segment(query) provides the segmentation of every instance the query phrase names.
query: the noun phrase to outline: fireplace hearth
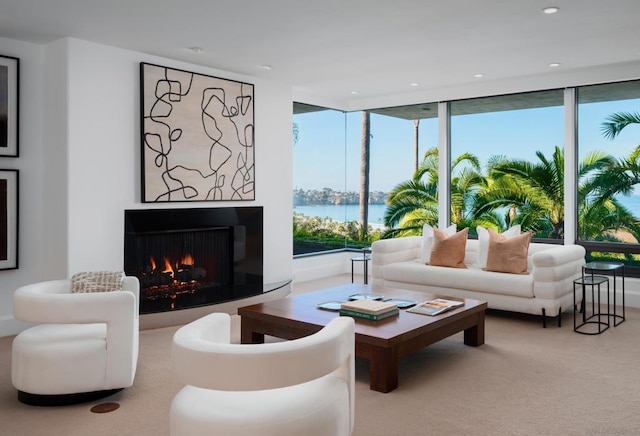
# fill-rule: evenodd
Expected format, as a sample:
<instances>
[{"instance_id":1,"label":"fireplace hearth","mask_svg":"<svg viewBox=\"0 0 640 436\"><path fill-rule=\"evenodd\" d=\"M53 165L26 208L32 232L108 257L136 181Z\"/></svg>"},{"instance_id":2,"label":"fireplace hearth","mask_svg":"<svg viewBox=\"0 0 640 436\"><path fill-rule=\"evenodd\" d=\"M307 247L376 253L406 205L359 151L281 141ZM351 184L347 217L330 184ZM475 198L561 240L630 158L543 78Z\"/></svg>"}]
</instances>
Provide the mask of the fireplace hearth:
<instances>
[{"instance_id":1,"label":"fireplace hearth","mask_svg":"<svg viewBox=\"0 0 640 436\"><path fill-rule=\"evenodd\" d=\"M222 303L261 294L263 290L263 215L261 207L227 207L215 208L125 210L125 229L124 270L126 274L138 277L140 284L140 314L162 312Z\"/></svg>"}]
</instances>

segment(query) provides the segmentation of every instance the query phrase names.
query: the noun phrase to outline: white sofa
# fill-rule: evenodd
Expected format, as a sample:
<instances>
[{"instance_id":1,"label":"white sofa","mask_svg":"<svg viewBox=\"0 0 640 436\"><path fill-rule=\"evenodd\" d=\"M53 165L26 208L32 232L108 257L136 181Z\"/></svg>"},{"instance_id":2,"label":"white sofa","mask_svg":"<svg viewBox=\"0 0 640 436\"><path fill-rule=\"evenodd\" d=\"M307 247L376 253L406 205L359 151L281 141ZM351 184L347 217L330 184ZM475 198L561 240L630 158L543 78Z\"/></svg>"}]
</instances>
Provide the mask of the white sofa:
<instances>
[{"instance_id":1,"label":"white sofa","mask_svg":"<svg viewBox=\"0 0 640 436\"><path fill-rule=\"evenodd\" d=\"M466 269L427 265L420 259L422 237L418 236L401 238L380 240L372 243L372 282L374 286L389 287L426 292L439 295L474 299L486 301L490 309L494 309L538 315L542 315L543 324L546 328L546 315L557 316L559 326L562 312L573 307L573 280L581 275L581 269L585 262L585 251L582 246L530 243L528 254L528 274L514 274L485 271L477 265L478 261L479 241L475 239L467 239L465 261ZM577 303L581 303L581 293L576 293Z\"/></svg>"}]
</instances>

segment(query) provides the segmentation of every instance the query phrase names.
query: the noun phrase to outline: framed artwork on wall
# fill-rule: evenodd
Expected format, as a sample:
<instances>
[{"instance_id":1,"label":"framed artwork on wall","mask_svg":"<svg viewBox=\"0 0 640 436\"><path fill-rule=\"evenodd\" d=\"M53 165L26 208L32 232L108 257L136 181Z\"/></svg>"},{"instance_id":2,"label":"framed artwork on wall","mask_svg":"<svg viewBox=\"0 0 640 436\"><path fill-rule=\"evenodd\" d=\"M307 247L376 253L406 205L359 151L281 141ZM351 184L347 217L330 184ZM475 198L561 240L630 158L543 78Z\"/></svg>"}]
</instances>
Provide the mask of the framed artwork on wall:
<instances>
[{"instance_id":1,"label":"framed artwork on wall","mask_svg":"<svg viewBox=\"0 0 640 436\"><path fill-rule=\"evenodd\" d=\"M18 157L18 119L19 113L18 109L19 99L19 58L4 56L0 55L0 157Z\"/></svg>"},{"instance_id":2,"label":"framed artwork on wall","mask_svg":"<svg viewBox=\"0 0 640 436\"><path fill-rule=\"evenodd\" d=\"M142 202L147 203L196 201L255 200L254 141L254 85L146 63L140 63L141 89L141 156Z\"/></svg>"},{"instance_id":3,"label":"framed artwork on wall","mask_svg":"<svg viewBox=\"0 0 640 436\"><path fill-rule=\"evenodd\" d=\"M18 269L18 181L18 170L10 169L0 169L0 270L13 269Z\"/></svg>"}]
</instances>

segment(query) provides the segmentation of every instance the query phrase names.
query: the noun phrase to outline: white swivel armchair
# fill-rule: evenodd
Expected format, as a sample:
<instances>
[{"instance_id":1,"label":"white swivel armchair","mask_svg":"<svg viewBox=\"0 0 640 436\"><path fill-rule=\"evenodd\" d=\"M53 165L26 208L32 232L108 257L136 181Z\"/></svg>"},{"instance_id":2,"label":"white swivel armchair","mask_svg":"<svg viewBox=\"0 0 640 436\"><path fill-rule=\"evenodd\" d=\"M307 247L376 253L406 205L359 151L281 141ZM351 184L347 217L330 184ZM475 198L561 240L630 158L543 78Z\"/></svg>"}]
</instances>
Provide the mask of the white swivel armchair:
<instances>
[{"instance_id":1,"label":"white swivel armchair","mask_svg":"<svg viewBox=\"0 0 640 436\"><path fill-rule=\"evenodd\" d=\"M40 406L74 404L93 400L107 396L132 385L135 376L138 356L138 332L139 283L136 277L124 277L121 290L107 292L71 293L71 280L48 281L24 286L15 291L13 310L16 319L39 324L20 332L12 342L12 383L18 391L18 399L23 403Z\"/></svg>"},{"instance_id":2,"label":"white swivel armchair","mask_svg":"<svg viewBox=\"0 0 640 436\"><path fill-rule=\"evenodd\" d=\"M259 344L230 344L230 315L214 312L179 329L174 335L172 354L174 370L180 380L187 385L175 395L171 406L170 424L172 436L196 436L217 434L231 436L249 435L272 436L344 436L352 434L354 419L354 348L355 344L354 321L349 317L337 317L317 333L297 340Z\"/></svg>"}]
</instances>

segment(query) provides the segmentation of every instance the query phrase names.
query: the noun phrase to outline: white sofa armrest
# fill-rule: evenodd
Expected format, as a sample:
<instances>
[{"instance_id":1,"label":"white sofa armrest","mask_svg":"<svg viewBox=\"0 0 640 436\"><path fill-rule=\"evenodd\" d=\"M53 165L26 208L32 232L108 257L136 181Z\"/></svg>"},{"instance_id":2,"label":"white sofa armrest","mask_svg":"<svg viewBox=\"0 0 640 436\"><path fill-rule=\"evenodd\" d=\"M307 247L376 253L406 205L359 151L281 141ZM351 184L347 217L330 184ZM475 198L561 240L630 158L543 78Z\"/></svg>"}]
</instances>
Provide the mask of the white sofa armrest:
<instances>
[{"instance_id":1,"label":"white sofa armrest","mask_svg":"<svg viewBox=\"0 0 640 436\"><path fill-rule=\"evenodd\" d=\"M384 282L384 266L391 263L400 262L411 261L419 258L422 238L419 236L409 236L400 238L384 239L373 242L372 247L372 271L373 285L378 286L382 286Z\"/></svg>"},{"instance_id":2,"label":"white sofa armrest","mask_svg":"<svg viewBox=\"0 0 640 436\"><path fill-rule=\"evenodd\" d=\"M419 258L419 252L421 244L421 237L417 236L410 236L408 237L388 239L375 241L372 245L372 265L382 265L399 262L414 260Z\"/></svg>"},{"instance_id":3,"label":"white sofa armrest","mask_svg":"<svg viewBox=\"0 0 640 436\"><path fill-rule=\"evenodd\" d=\"M582 246L576 245L571 245L559 246L555 245L546 250L532 254L532 261L533 267L531 271L534 281L534 285L533 289L535 297L548 300L557 300L568 293L573 289L573 280L581 274L581 269L585 262L585 250ZM547 310L551 310L550 306Z\"/></svg>"},{"instance_id":4,"label":"white sofa armrest","mask_svg":"<svg viewBox=\"0 0 640 436\"><path fill-rule=\"evenodd\" d=\"M532 255L532 262L534 267L553 267L579 260L584 259L586 253L584 247L577 245L569 245L555 246L554 244L553 248L538 252Z\"/></svg>"}]
</instances>

